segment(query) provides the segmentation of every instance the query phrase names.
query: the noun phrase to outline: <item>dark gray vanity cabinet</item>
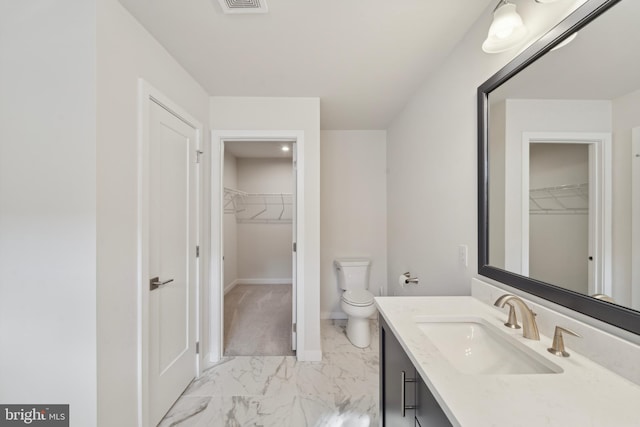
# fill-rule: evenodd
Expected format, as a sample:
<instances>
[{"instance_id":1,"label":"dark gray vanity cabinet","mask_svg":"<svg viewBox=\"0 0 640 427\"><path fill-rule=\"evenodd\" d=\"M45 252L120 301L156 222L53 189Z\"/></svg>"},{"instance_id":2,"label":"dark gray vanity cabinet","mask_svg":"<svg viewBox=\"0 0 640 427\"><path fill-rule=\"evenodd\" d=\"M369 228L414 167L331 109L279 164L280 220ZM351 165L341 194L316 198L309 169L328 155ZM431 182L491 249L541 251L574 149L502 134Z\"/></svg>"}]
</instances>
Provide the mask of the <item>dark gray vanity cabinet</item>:
<instances>
[{"instance_id":1,"label":"dark gray vanity cabinet","mask_svg":"<svg viewBox=\"0 0 640 427\"><path fill-rule=\"evenodd\" d=\"M398 341L382 317L380 317L380 386L381 414L382 426L391 427L413 427L415 423L415 374L415 368Z\"/></svg>"},{"instance_id":2,"label":"dark gray vanity cabinet","mask_svg":"<svg viewBox=\"0 0 640 427\"><path fill-rule=\"evenodd\" d=\"M381 426L386 427L411 427L415 426L426 427L437 427L452 426L446 416L429 390L422 380L406 353L382 317L380 316L380 408Z\"/></svg>"},{"instance_id":3,"label":"dark gray vanity cabinet","mask_svg":"<svg viewBox=\"0 0 640 427\"><path fill-rule=\"evenodd\" d=\"M416 403L416 426L423 427L451 427L452 425L442 409L429 389L423 381L419 374L416 372L417 383L416 384Z\"/></svg>"}]
</instances>

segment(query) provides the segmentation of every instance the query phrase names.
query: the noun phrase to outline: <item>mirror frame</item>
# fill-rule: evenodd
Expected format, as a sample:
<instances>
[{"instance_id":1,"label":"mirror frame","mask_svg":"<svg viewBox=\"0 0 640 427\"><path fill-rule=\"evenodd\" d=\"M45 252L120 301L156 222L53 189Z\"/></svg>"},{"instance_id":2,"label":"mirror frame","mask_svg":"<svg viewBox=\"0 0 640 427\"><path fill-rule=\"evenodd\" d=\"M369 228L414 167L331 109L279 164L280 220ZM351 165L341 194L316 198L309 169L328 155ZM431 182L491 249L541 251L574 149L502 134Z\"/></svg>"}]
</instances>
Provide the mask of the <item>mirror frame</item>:
<instances>
[{"instance_id":1,"label":"mirror frame","mask_svg":"<svg viewBox=\"0 0 640 427\"><path fill-rule=\"evenodd\" d=\"M636 334L640 335L640 312L625 307L600 300L544 282L514 273L489 265L488 184L488 140L489 108L488 99L491 92L549 51L576 31L584 27L621 0L592 0L585 3L529 47L479 87L477 92L478 108L478 274L542 298Z\"/></svg>"}]
</instances>

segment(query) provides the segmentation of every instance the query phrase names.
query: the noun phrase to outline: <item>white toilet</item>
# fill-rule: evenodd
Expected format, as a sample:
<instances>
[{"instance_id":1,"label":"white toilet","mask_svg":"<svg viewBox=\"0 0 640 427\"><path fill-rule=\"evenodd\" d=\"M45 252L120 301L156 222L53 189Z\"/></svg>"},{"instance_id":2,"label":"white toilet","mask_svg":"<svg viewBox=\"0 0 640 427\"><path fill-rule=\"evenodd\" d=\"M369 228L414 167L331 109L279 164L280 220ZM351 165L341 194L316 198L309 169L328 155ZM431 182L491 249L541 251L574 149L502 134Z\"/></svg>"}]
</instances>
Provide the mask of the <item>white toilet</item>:
<instances>
[{"instance_id":1,"label":"white toilet","mask_svg":"<svg viewBox=\"0 0 640 427\"><path fill-rule=\"evenodd\" d=\"M370 332L369 317L373 315L376 311L374 304L374 295L368 291L369 273L370 260L366 259L338 259L333 262L337 270L338 282L340 288L344 290L341 300L341 308L348 315L347 330L347 336L353 345L362 348L370 346Z\"/></svg>"}]
</instances>

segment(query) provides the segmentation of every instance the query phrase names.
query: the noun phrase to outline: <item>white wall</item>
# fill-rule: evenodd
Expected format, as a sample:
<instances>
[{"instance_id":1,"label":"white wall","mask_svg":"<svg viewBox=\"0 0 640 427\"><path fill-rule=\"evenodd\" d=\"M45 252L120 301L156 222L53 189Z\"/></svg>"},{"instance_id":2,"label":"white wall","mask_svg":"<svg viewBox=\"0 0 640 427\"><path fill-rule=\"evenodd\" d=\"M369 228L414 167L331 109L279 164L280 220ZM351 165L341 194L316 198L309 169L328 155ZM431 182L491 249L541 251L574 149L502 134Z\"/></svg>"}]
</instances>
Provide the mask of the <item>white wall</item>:
<instances>
[{"instance_id":1,"label":"white wall","mask_svg":"<svg viewBox=\"0 0 640 427\"><path fill-rule=\"evenodd\" d=\"M302 279L299 283L305 302L303 308L299 307L304 316L301 322L304 326L300 335L302 341L299 347L298 358L314 360L321 356L319 319L320 315L320 270L319 266L320 256L320 151L319 98L280 98L230 97L211 97L210 123L211 129L228 130L295 130L304 132L304 189L305 193L304 206L305 217L300 219L304 222L304 247L298 246L304 255L304 269L301 273Z\"/></svg>"},{"instance_id":2,"label":"white wall","mask_svg":"<svg viewBox=\"0 0 640 427\"><path fill-rule=\"evenodd\" d=\"M96 127L95 2L82 0L59 2L35 0L27 2L0 2L0 373L0 401L4 404L38 404L53 403L70 404L71 426L92 426L96 424Z\"/></svg>"},{"instance_id":3,"label":"white wall","mask_svg":"<svg viewBox=\"0 0 640 427\"><path fill-rule=\"evenodd\" d=\"M208 122L208 95L144 28L115 0L98 0L97 64L98 70L97 94L98 100L97 192L98 310L98 406L99 424L103 426L135 426L138 418L137 407L137 317L138 309L137 290L138 266L137 262L138 168L138 78L143 78L202 123ZM207 321L202 332L203 348L207 349L208 325ZM204 129L204 150L208 151L208 132ZM202 318L208 319L207 306L201 304ZM205 204L204 236L207 232L208 215ZM207 283L206 263L201 263L204 268L202 283ZM206 245L202 250L201 259L208 259ZM209 180L205 177L201 182L207 192ZM200 302L208 300L205 287ZM66 27L72 28L79 23L73 22ZM78 378L76 373L67 378Z\"/></svg>"},{"instance_id":4,"label":"white wall","mask_svg":"<svg viewBox=\"0 0 640 427\"><path fill-rule=\"evenodd\" d=\"M485 54L480 48L491 22L494 5L490 5L443 64L429 76L388 129L387 160L389 169L388 186L388 248L389 252L388 275L389 284L397 283L398 274L409 270L421 279L420 286L402 289L393 286L390 293L432 295L440 294L457 295L470 293L470 279L477 271L477 243L476 166L477 142L476 88L508 62L518 52L512 51L495 55ZM518 3L518 9L531 31L531 40L554 25L583 1L573 1L542 5L532 2ZM469 246L469 264L466 268L458 262L458 247L461 243Z\"/></svg>"},{"instance_id":5,"label":"white wall","mask_svg":"<svg viewBox=\"0 0 640 427\"><path fill-rule=\"evenodd\" d=\"M238 275L238 242L236 218L234 213L225 213L223 217L224 271L224 283L225 291L229 290L237 283ZM225 150L224 156L223 179L223 186L234 189L238 189L237 170L237 159L229 151Z\"/></svg>"},{"instance_id":6,"label":"white wall","mask_svg":"<svg viewBox=\"0 0 640 427\"><path fill-rule=\"evenodd\" d=\"M245 284L292 284L292 223L240 223L238 227L238 283Z\"/></svg>"},{"instance_id":7,"label":"white wall","mask_svg":"<svg viewBox=\"0 0 640 427\"><path fill-rule=\"evenodd\" d=\"M240 283L255 284L276 283L291 283L292 277L292 222L275 223L237 223L238 255L238 277ZM291 158L239 158L237 162L238 166L238 188L249 193L293 193L293 166ZM272 218L280 211L280 206L268 206L267 214ZM290 207L286 207L286 217L291 218Z\"/></svg>"},{"instance_id":8,"label":"white wall","mask_svg":"<svg viewBox=\"0 0 640 427\"><path fill-rule=\"evenodd\" d=\"M238 186L243 191L251 193L291 193L293 190L293 166L291 158L238 158Z\"/></svg>"},{"instance_id":9,"label":"white wall","mask_svg":"<svg viewBox=\"0 0 640 427\"><path fill-rule=\"evenodd\" d=\"M340 307L340 299L342 291L338 286L333 261L338 258L354 258L365 257L371 259L371 264L369 288L376 296L380 294L381 287L386 294L387 282L386 184L386 131L377 131L322 131L321 136L321 224L322 234L321 257L321 313L323 318L346 318Z\"/></svg>"},{"instance_id":10,"label":"white wall","mask_svg":"<svg viewBox=\"0 0 640 427\"><path fill-rule=\"evenodd\" d=\"M624 305L631 306L632 298L632 287L636 286L636 292L640 292L640 283L632 283L631 210L631 192L632 188L631 181L632 138L631 129L640 126L640 90L628 94L613 101L613 127L614 137L612 143L612 161L615 166L612 169L613 192L612 225L613 243L612 247L613 295L614 299ZM640 307L635 307L638 311Z\"/></svg>"},{"instance_id":11,"label":"white wall","mask_svg":"<svg viewBox=\"0 0 640 427\"><path fill-rule=\"evenodd\" d=\"M589 148L588 144L560 143L534 143L529 144L529 158L530 162L529 177L529 185L530 189L568 185L577 185L589 182ZM575 201L571 203L566 206L584 206L580 203ZM558 207L558 205L551 204L546 206Z\"/></svg>"},{"instance_id":12,"label":"white wall","mask_svg":"<svg viewBox=\"0 0 640 427\"><path fill-rule=\"evenodd\" d=\"M489 263L495 267L504 268L505 264L505 229L504 225L505 219L505 153L504 146L506 126L506 103L503 101L490 106L488 145L488 149L491 166L488 170L489 180L489 194L491 200L488 213L490 222L488 233L489 247Z\"/></svg>"}]
</instances>

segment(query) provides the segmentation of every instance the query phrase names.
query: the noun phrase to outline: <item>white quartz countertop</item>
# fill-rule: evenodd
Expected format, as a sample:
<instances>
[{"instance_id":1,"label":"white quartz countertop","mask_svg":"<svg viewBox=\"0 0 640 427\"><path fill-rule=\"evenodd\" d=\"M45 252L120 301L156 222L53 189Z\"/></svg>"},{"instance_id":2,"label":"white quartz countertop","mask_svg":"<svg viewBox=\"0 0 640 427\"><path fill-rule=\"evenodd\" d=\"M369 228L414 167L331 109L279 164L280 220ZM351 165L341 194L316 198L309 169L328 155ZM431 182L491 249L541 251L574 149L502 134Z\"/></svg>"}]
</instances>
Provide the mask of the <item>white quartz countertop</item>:
<instances>
[{"instance_id":1,"label":"white quartz countertop","mask_svg":"<svg viewBox=\"0 0 640 427\"><path fill-rule=\"evenodd\" d=\"M565 339L567 350L572 354L567 359L551 355L546 349L551 346L552 338L541 334L540 342L522 338L522 329L513 330L503 326L506 319L506 310L491 307L472 297L377 297L375 301L380 313L387 323L454 426L471 427L521 427L530 426L623 427L640 426L640 387L571 350L571 337ZM417 316L451 317L460 316L480 317L506 334L517 340L562 369L562 373L544 374L496 375L464 374L455 369L444 356L426 337L416 325Z\"/></svg>"}]
</instances>

